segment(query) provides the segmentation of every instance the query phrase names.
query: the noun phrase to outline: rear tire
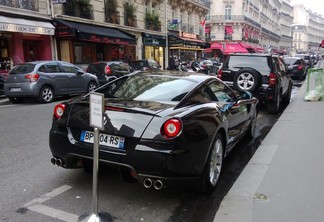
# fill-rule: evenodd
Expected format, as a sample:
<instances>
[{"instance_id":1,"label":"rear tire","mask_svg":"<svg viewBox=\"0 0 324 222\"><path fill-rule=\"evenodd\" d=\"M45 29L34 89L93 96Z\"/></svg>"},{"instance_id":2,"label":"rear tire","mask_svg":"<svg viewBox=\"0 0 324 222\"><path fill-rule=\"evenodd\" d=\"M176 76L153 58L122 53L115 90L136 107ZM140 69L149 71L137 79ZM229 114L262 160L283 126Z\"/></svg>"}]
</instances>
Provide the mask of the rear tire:
<instances>
[{"instance_id":1,"label":"rear tire","mask_svg":"<svg viewBox=\"0 0 324 222\"><path fill-rule=\"evenodd\" d=\"M91 81L88 86L88 92L90 92L96 89L97 88L97 84L95 82Z\"/></svg>"},{"instance_id":2,"label":"rear tire","mask_svg":"<svg viewBox=\"0 0 324 222\"><path fill-rule=\"evenodd\" d=\"M290 83L289 87L286 94L285 95L282 99L282 103L283 107L287 107L289 105L291 97L292 89L292 83Z\"/></svg>"},{"instance_id":3,"label":"rear tire","mask_svg":"<svg viewBox=\"0 0 324 222\"><path fill-rule=\"evenodd\" d=\"M54 97L54 92L52 88L48 86L44 86L40 91L39 96L39 101L43 103L49 103L53 101Z\"/></svg>"},{"instance_id":4,"label":"rear tire","mask_svg":"<svg viewBox=\"0 0 324 222\"><path fill-rule=\"evenodd\" d=\"M16 97L10 97L8 98L11 103L15 104L22 103L24 100L24 98Z\"/></svg>"},{"instance_id":5,"label":"rear tire","mask_svg":"<svg viewBox=\"0 0 324 222\"><path fill-rule=\"evenodd\" d=\"M280 110L281 102L281 95L279 91L278 94L275 99L274 101L268 102L267 107L268 112L271 114L278 114Z\"/></svg>"},{"instance_id":6,"label":"rear tire","mask_svg":"<svg viewBox=\"0 0 324 222\"><path fill-rule=\"evenodd\" d=\"M88 159L82 159L82 164L84 172L88 174L93 174L93 161Z\"/></svg>"},{"instance_id":7,"label":"rear tire","mask_svg":"<svg viewBox=\"0 0 324 222\"><path fill-rule=\"evenodd\" d=\"M216 187L218 181L220 177L221 171L223 165L224 153L224 144L222 136L220 133L217 133L213 144L210 151L204 170L202 176L201 181L200 190L204 192L213 192Z\"/></svg>"}]
</instances>

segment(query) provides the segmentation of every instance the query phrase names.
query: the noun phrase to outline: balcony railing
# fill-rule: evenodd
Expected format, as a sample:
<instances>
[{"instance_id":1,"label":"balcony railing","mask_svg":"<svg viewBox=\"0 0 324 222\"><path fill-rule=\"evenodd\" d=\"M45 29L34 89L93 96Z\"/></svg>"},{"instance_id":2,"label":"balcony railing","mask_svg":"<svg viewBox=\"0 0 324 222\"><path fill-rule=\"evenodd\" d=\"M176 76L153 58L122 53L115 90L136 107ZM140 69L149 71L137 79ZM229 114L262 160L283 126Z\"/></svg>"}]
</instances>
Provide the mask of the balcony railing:
<instances>
[{"instance_id":1,"label":"balcony railing","mask_svg":"<svg viewBox=\"0 0 324 222\"><path fill-rule=\"evenodd\" d=\"M5 6L16 8L18 8L33 11L39 11L39 4L38 0L0 0L0 5Z\"/></svg>"},{"instance_id":2,"label":"balcony railing","mask_svg":"<svg viewBox=\"0 0 324 222\"><path fill-rule=\"evenodd\" d=\"M72 1L72 0L68 2L63 4L63 14L65 15L89 19L93 20L94 19L93 10L93 6L89 4L82 4L76 1Z\"/></svg>"},{"instance_id":3,"label":"balcony railing","mask_svg":"<svg viewBox=\"0 0 324 222\"><path fill-rule=\"evenodd\" d=\"M107 11L105 11L105 20L107 23L120 24L120 15L118 11L114 14L111 14Z\"/></svg>"}]
</instances>

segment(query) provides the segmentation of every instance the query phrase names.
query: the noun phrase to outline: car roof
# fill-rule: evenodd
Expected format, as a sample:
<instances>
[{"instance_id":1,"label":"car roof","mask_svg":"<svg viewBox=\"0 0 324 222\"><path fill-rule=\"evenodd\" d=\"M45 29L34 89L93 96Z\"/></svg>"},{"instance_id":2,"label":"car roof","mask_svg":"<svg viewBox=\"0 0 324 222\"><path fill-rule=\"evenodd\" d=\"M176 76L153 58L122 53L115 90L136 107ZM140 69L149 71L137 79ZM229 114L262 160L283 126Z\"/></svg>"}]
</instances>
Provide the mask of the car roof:
<instances>
[{"instance_id":1,"label":"car roof","mask_svg":"<svg viewBox=\"0 0 324 222\"><path fill-rule=\"evenodd\" d=\"M276 54L266 53L233 53L229 55L232 56L237 56L235 55L242 56L246 56L257 57L255 56L260 57L267 57L271 56L276 57L280 57Z\"/></svg>"}]
</instances>

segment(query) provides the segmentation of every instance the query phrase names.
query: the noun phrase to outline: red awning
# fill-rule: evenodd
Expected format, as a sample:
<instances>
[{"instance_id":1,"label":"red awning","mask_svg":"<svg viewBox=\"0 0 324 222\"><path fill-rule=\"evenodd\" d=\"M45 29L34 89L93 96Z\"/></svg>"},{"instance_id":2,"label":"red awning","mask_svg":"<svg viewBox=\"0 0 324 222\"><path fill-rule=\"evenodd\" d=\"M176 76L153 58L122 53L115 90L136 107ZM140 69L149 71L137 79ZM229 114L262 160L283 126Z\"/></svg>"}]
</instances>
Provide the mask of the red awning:
<instances>
[{"instance_id":1,"label":"red awning","mask_svg":"<svg viewBox=\"0 0 324 222\"><path fill-rule=\"evenodd\" d=\"M224 51L223 49L223 54L238 53L248 53L248 50L243 47L238 43L228 43L228 45L227 43Z\"/></svg>"},{"instance_id":2,"label":"red awning","mask_svg":"<svg viewBox=\"0 0 324 222\"><path fill-rule=\"evenodd\" d=\"M263 48L251 45L248 44L244 42L242 42L238 43L242 45L241 46L245 48L249 51L254 52L264 52L265 50Z\"/></svg>"},{"instance_id":3,"label":"red awning","mask_svg":"<svg viewBox=\"0 0 324 222\"><path fill-rule=\"evenodd\" d=\"M225 30L226 34L232 34L233 33L233 29L232 26L225 26Z\"/></svg>"},{"instance_id":4,"label":"red awning","mask_svg":"<svg viewBox=\"0 0 324 222\"><path fill-rule=\"evenodd\" d=\"M220 50L224 53L222 54L239 53L248 53L248 50L243 47L240 43L223 43L225 44L219 43L211 43L211 47L208 49L206 50Z\"/></svg>"},{"instance_id":5,"label":"red awning","mask_svg":"<svg viewBox=\"0 0 324 222\"><path fill-rule=\"evenodd\" d=\"M205 33L210 33L211 29L211 27L205 27Z\"/></svg>"}]
</instances>

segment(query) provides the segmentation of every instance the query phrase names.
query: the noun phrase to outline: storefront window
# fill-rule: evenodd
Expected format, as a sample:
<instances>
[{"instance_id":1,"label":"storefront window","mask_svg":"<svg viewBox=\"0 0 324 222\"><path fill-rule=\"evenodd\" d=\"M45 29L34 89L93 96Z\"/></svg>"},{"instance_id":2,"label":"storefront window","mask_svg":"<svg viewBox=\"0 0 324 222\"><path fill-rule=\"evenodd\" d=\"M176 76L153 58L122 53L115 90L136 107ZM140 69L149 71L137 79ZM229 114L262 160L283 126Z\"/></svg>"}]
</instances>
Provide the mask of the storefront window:
<instances>
[{"instance_id":1,"label":"storefront window","mask_svg":"<svg viewBox=\"0 0 324 222\"><path fill-rule=\"evenodd\" d=\"M12 65L12 60L9 55L9 48L8 39L0 36L0 71L7 71L11 69Z\"/></svg>"},{"instance_id":2,"label":"storefront window","mask_svg":"<svg viewBox=\"0 0 324 222\"><path fill-rule=\"evenodd\" d=\"M75 43L74 46L74 63L77 64L86 64L90 63L94 61L94 45L92 44L84 44Z\"/></svg>"}]
</instances>

